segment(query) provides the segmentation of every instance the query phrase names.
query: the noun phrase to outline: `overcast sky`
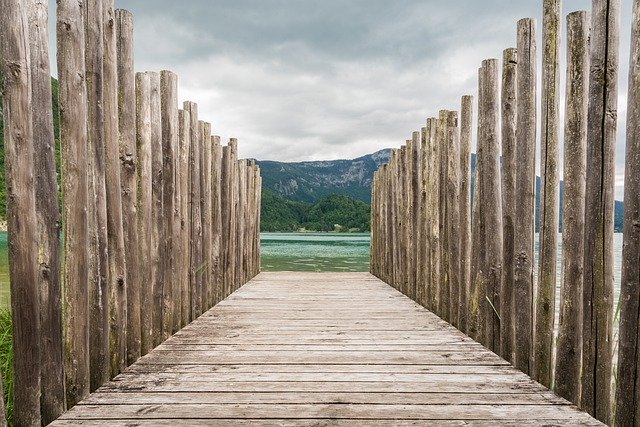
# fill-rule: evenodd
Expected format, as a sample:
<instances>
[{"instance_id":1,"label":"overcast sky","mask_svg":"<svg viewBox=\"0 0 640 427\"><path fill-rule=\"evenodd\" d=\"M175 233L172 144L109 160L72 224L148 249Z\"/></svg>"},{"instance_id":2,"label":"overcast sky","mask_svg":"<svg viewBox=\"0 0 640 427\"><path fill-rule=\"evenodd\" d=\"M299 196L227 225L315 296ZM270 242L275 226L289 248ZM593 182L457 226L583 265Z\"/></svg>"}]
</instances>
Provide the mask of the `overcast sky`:
<instances>
[{"instance_id":1,"label":"overcast sky","mask_svg":"<svg viewBox=\"0 0 640 427\"><path fill-rule=\"evenodd\" d=\"M398 146L423 125L426 117L436 115L439 109L459 109L460 96L477 92L477 69L484 58L501 58L503 48L515 46L516 20L525 17L536 17L540 47L542 0L220 0L116 0L116 6L134 13L135 63L137 71L168 69L178 73L180 101L188 99L198 103L200 118L213 123L214 132L223 138L238 137L240 156L287 161L321 159L352 158L384 148ZM618 152L617 157L618 184L622 185L622 176L631 0L622 0L622 21ZM591 7L590 0L564 0L563 14ZM564 94L564 70L561 89Z\"/></svg>"}]
</instances>

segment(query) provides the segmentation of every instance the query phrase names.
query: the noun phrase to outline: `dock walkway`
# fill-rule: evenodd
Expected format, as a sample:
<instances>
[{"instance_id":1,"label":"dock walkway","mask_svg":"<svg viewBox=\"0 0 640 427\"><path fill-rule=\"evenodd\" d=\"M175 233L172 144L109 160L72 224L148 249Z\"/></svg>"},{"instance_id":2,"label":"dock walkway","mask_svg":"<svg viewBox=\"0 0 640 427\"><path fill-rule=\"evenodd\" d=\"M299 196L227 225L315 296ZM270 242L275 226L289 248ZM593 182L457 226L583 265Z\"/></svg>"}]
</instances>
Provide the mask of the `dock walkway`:
<instances>
[{"instance_id":1,"label":"dock walkway","mask_svg":"<svg viewBox=\"0 0 640 427\"><path fill-rule=\"evenodd\" d=\"M540 385L485 348L389 286L367 273L262 273L254 279L109 382L61 417L54 425L171 426L208 425L512 425L601 425L597 421Z\"/></svg>"}]
</instances>

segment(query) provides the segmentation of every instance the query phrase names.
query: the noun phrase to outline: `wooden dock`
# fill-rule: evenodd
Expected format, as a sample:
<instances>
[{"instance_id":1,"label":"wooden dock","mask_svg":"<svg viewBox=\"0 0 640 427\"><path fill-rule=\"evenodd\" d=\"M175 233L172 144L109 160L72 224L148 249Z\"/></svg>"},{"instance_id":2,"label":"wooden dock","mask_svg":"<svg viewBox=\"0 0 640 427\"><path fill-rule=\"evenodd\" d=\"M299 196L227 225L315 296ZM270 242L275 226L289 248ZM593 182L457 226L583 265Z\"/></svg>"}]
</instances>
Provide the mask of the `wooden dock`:
<instances>
[{"instance_id":1,"label":"wooden dock","mask_svg":"<svg viewBox=\"0 0 640 427\"><path fill-rule=\"evenodd\" d=\"M254 279L148 354L62 416L52 425L181 425L485 425L601 425L597 421L537 383L479 344L383 282L366 273L262 273Z\"/></svg>"}]
</instances>

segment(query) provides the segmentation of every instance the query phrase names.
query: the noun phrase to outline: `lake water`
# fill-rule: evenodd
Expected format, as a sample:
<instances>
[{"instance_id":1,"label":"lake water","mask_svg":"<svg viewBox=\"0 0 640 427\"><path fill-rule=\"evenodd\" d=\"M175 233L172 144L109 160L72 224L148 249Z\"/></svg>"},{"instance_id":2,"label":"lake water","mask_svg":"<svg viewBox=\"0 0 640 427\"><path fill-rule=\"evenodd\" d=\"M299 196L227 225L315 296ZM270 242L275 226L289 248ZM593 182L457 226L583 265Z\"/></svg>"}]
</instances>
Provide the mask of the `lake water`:
<instances>
[{"instance_id":1,"label":"lake water","mask_svg":"<svg viewBox=\"0 0 640 427\"><path fill-rule=\"evenodd\" d=\"M364 272L369 271L370 234L312 233L261 233L261 271L309 271Z\"/></svg>"},{"instance_id":2,"label":"lake water","mask_svg":"<svg viewBox=\"0 0 640 427\"><path fill-rule=\"evenodd\" d=\"M322 271L365 272L369 270L369 254L370 236L366 234L313 233L261 233L261 267L263 271ZM9 306L9 274L8 265L7 232L0 232L0 307L5 308ZM621 265L622 234L616 233L614 237L615 259L614 263L616 303L619 295ZM558 285L560 282L560 263L562 246L560 237L558 263ZM536 262L537 260L537 242L536 244ZM559 299L559 290L557 294Z\"/></svg>"}]
</instances>

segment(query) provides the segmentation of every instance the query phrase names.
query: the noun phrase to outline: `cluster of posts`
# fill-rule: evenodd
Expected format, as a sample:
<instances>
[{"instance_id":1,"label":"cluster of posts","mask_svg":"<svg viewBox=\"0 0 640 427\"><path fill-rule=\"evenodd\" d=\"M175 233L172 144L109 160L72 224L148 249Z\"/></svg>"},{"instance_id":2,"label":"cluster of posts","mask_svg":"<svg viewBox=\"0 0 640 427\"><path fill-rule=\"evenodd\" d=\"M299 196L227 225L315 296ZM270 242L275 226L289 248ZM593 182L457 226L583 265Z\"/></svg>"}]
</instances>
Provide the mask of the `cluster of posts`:
<instances>
[{"instance_id":1,"label":"cluster of posts","mask_svg":"<svg viewBox=\"0 0 640 427\"><path fill-rule=\"evenodd\" d=\"M479 73L476 157L471 157L473 113L473 97L463 96L460 111L440 111L438 118L433 118L401 148L392 150L390 162L376 171L373 184L371 271L378 276L558 393L607 424L613 422L613 401L617 426L640 425L639 327L640 311L640 69L640 1L633 0L633 8L627 120L622 279L619 312L619 343L614 343L614 287L613 256L616 128L617 124L620 0L593 0L591 12L579 11L567 15L566 82L564 128L559 127L561 0L543 0L541 105L537 105L537 74L536 21L524 18L517 23L517 47L504 50L501 71L498 59L483 60ZM536 176L536 143L540 141L539 263L536 277L534 271ZM556 261L559 236L563 242L559 319L556 323ZM559 207L559 136L564 129L564 204ZM617 376L612 382L614 349L618 348ZM537 113L542 124L537 138ZM475 175L471 175L471 163L475 158ZM559 235L560 208L563 234Z\"/></svg>"},{"instance_id":2,"label":"cluster of posts","mask_svg":"<svg viewBox=\"0 0 640 427\"><path fill-rule=\"evenodd\" d=\"M4 123L14 364L14 425L26 426L45 425L252 278L259 272L259 220L261 177L255 163L237 159L237 143L233 139L224 148L208 123L199 120L197 104L188 101L178 110L177 77L171 71L134 73L132 14L124 10L114 10L113 0L57 1L57 65L59 78L61 202L58 198L47 27L48 0L0 0L0 38L4 99Z\"/></svg>"}]
</instances>

